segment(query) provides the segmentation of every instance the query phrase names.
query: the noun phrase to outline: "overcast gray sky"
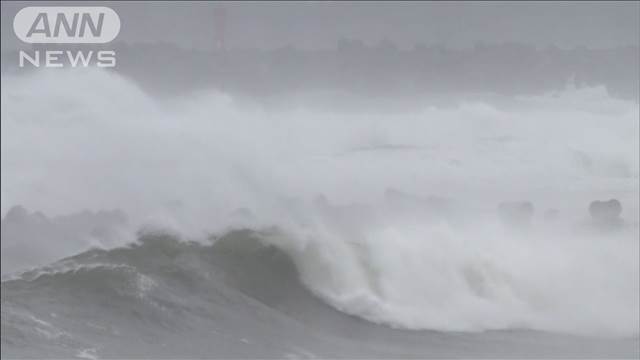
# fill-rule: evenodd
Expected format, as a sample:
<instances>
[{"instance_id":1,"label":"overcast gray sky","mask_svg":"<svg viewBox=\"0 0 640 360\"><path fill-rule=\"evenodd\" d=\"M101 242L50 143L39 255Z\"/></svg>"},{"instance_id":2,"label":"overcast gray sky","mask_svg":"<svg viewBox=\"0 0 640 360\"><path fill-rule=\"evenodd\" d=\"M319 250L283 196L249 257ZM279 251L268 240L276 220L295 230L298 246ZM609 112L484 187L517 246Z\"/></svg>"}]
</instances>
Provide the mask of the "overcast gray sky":
<instances>
[{"instance_id":1,"label":"overcast gray sky","mask_svg":"<svg viewBox=\"0 0 640 360\"><path fill-rule=\"evenodd\" d=\"M480 41L488 43L501 42L520 42L544 46L553 44L562 47L586 46L592 48L605 48L626 45L638 45L640 41L640 2L632 2L435 2L351 3L317 2L292 3L288 2L248 2L219 3L181 2L109 2L102 3L116 10L121 18L122 28L117 40L132 42L145 42L166 41L180 44L186 47L213 48L215 40L214 14L220 7L225 9L225 41L228 48L273 48L289 44L306 48L332 48L340 37L358 38L372 44L386 38L395 42L402 47L410 47L417 43L433 44L440 43L455 47L465 47ZM13 17L18 10L31 3L2 1L2 49L13 48L19 43L12 30ZM64 5L97 4L94 2L51 2Z\"/></svg>"}]
</instances>

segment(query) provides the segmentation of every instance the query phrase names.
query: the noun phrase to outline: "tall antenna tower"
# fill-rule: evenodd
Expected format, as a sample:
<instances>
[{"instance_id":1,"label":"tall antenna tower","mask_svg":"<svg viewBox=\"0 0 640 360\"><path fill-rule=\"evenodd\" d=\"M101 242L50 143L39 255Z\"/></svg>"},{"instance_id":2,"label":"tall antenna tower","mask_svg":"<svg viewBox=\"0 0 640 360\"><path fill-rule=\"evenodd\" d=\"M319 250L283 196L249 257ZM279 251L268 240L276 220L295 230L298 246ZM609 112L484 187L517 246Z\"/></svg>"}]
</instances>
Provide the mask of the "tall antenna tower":
<instances>
[{"instance_id":1,"label":"tall antenna tower","mask_svg":"<svg viewBox=\"0 0 640 360\"><path fill-rule=\"evenodd\" d=\"M214 44L215 50L220 52L224 51L226 46L225 41L226 19L226 8L221 4L217 4L214 10L213 18L214 24Z\"/></svg>"}]
</instances>

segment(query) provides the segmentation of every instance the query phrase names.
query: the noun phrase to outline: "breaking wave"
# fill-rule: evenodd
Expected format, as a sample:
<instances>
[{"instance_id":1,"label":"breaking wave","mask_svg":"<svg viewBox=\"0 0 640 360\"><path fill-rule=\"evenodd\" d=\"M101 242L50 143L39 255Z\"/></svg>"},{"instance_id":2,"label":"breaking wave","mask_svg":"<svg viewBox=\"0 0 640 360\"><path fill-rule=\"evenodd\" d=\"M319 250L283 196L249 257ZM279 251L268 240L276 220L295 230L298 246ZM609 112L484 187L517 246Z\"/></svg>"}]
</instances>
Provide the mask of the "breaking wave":
<instances>
[{"instance_id":1,"label":"breaking wave","mask_svg":"<svg viewBox=\"0 0 640 360\"><path fill-rule=\"evenodd\" d=\"M417 223L393 227L387 222L363 229L350 228L346 238L345 228L328 223L324 217L307 229L294 232L272 229L261 231L235 230L208 244L181 241L169 235L144 235L135 245L109 250L92 250L45 267L22 273L16 279L3 281L3 289L11 293L12 288L21 284L67 294L149 300L161 305L172 298L193 296L196 289L215 287L218 280L271 306L305 317L310 303L317 303L301 289L302 284L319 298L341 311L375 322L402 328L450 331L478 331L492 329L531 329L606 336L638 336L638 243L633 238L637 230L604 238L591 236L575 239L544 233L515 236L498 227L490 229L469 225L468 230L474 237L444 223L421 224ZM160 283L170 287L172 296L168 298L154 294ZM469 239L482 243L469 246Z\"/></svg>"}]
</instances>

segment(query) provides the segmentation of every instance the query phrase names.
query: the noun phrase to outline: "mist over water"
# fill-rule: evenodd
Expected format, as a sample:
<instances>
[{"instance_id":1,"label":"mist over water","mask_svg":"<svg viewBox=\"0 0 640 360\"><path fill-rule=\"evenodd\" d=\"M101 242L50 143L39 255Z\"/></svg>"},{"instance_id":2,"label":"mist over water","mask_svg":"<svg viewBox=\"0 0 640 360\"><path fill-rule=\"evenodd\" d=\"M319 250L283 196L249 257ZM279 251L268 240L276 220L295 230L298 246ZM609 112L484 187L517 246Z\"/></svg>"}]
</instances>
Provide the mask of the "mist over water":
<instances>
[{"instance_id":1,"label":"mist over water","mask_svg":"<svg viewBox=\"0 0 640 360\"><path fill-rule=\"evenodd\" d=\"M17 204L55 216L85 209L121 209L131 217L131 233L143 227L170 229L188 239L202 240L212 233L220 234L235 226L258 230L276 226L284 235L263 237L262 242L275 245L292 259L306 288L338 310L397 328L449 331L477 331L493 329L530 329L613 337L637 337L639 326L638 217L639 103L610 97L604 87L572 88L560 92L492 101L469 98L445 106L418 100L403 108L368 106L337 110L318 100L317 94L302 94L294 101L268 105L213 90L160 99L149 95L123 76L95 69L65 71L44 71L22 76L2 76L2 215ZM618 231L603 233L589 227L587 205L593 200L620 199L626 225ZM507 227L495 212L498 202L530 200L536 208L530 227ZM394 206L390 188L418 196L442 199L447 206L432 210L427 217L418 210ZM556 221L544 220L544 211L557 209ZM87 249L77 248L68 257Z\"/></svg>"},{"instance_id":2,"label":"mist over water","mask_svg":"<svg viewBox=\"0 0 640 360\"><path fill-rule=\"evenodd\" d=\"M312 197L321 193L342 203L379 198L388 186L419 194L449 196L466 202L480 198L497 201L529 198L537 202L560 194L588 202L603 194L629 193L624 202L626 215L637 213L637 200L632 196L637 189L638 165L638 104L609 97L603 87L574 89L537 97L516 98L501 106L469 99L454 106L413 105L392 113L375 107L340 112L302 101L267 107L213 90L194 93L160 101L146 95L134 84L113 73L75 69L71 71L43 71L20 77L4 76L2 84L2 159L3 179L2 214L17 203L55 215L85 208L122 208L142 219L172 207L182 207L187 214L204 216L201 226L210 224L212 215L244 206L258 212L260 206L270 207L280 197ZM548 206L561 207L571 203L556 200ZM586 203L575 204L583 209Z\"/></svg>"}]
</instances>

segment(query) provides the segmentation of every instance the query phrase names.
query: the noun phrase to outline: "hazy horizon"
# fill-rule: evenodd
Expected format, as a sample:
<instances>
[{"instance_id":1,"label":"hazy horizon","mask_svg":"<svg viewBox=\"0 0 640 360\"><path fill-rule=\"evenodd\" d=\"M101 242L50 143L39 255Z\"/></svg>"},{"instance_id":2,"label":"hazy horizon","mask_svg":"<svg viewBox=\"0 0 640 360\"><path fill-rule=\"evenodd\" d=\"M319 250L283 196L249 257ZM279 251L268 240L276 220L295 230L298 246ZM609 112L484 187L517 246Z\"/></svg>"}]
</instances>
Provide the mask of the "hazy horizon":
<instances>
[{"instance_id":1,"label":"hazy horizon","mask_svg":"<svg viewBox=\"0 0 640 360\"><path fill-rule=\"evenodd\" d=\"M563 48L585 47L590 48L613 48L640 44L640 2L461 2L308 2L304 3L284 2L277 3L259 2L155 2L101 2L106 6L112 7L121 17L123 25L119 39L131 43L160 41L178 44L185 48L214 49L219 27L216 22L224 21L225 43L228 48L277 48L289 45L307 49L333 48L340 38L358 39L372 45L387 39L402 48L411 48L418 44L434 45L439 44L455 48L472 46L478 43L522 43L541 47L556 46ZM13 16L19 9L37 3L18 1L2 1L2 50L11 49L21 46L12 31ZM46 6L75 5L74 2L50 1ZM225 16L217 15L221 8ZM89 5L97 2L82 2Z\"/></svg>"}]
</instances>

